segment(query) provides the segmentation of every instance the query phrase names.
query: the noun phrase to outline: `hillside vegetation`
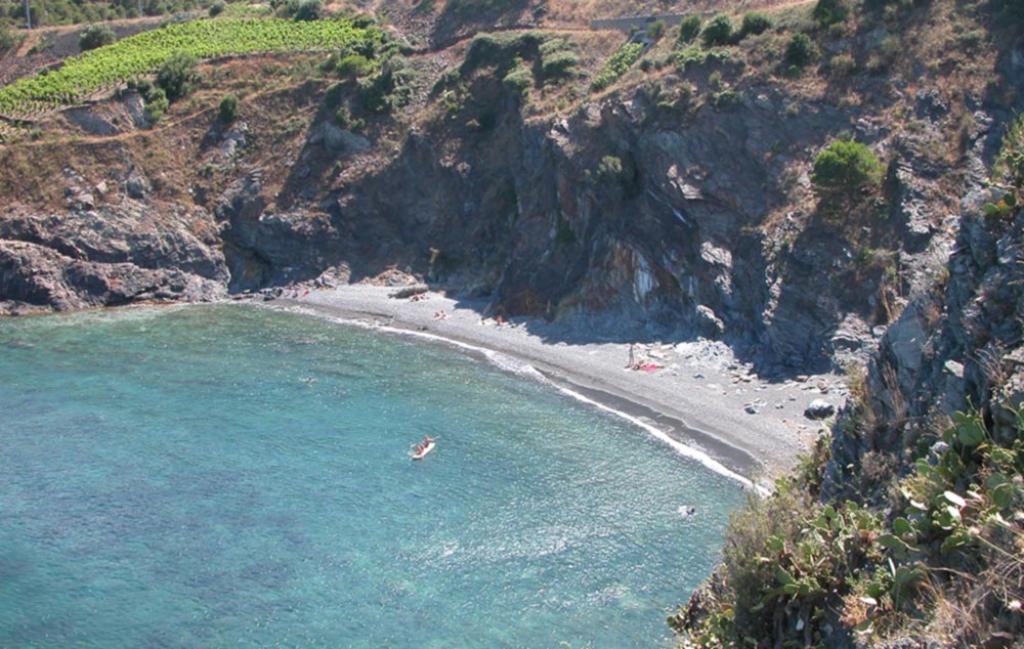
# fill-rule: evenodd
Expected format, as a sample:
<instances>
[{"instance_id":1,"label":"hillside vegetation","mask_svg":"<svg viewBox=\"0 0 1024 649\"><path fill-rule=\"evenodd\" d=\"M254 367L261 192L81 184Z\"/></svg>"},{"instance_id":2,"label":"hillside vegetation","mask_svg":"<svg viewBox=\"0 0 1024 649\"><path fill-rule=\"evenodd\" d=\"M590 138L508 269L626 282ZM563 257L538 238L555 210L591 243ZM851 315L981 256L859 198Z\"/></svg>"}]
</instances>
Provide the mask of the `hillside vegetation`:
<instances>
[{"instance_id":1,"label":"hillside vegetation","mask_svg":"<svg viewBox=\"0 0 1024 649\"><path fill-rule=\"evenodd\" d=\"M301 51L364 48L371 52L382 37L380 30L356 26L348 19L301 21L267 18L263 19L220 19L191 21L136 35L66 60L59 69L15 82L0 89L0 113L17 116L75 101L101 90L154 71L175 54L184 54L200 59L239 54L250 54L283 51Z\"/></svg>"}]
</instances>

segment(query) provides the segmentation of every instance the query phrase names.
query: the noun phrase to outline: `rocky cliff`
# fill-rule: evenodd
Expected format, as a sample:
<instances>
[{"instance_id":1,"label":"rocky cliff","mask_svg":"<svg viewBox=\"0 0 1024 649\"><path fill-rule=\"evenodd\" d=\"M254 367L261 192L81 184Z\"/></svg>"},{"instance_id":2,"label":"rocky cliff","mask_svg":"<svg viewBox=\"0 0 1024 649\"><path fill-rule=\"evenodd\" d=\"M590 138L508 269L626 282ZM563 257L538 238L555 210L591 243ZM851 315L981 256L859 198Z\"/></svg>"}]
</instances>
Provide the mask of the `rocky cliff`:
<instances>
[{"instance_id":1,"label":"rocky cliff","mask_svg":"<svg viewBox=\"0 0 1024 649\"><path fill-rule=\"evenodd\" d=\"M721 337L770 374L807 371L866 357L888 325L942 270L957 238L958 215L949 197L981 185L1008 111L986 107L981 97L930 87L865 91L866 102L857 108L835 102L828 92L807 92L752 73L735 60L712 59L582 104L558 118L528 117L521 98L488 66L460 80L461 104L442 113L434 110L449 81L442 79L416 109L422 115L388 148L336 125L327 111L316 111L289 159L259 165L269 143L243 129L209 129L190 163L204 170L218 164L221 183L205 183L201 172L169 180L138 152L125 147L118 165L61 169L62 205L43 210L12 195L0 221L3 256L0 296L9 312L31 305L65 308L153 299L211 299L232 292L267 290L328 276L358 281L396 265L452 291L492 296L492 309L557 319L587 319L603 336ZM854 213L838 219L819 210L809 184L811 153L844 132L870 144L889 164L885 189ZM896 130L879 117L895 110L908 113L914 128ZM954 129L962 131L954 151L941 142ZM88 161L90 147L77 145Z\"/></svg>"}]
</instances>

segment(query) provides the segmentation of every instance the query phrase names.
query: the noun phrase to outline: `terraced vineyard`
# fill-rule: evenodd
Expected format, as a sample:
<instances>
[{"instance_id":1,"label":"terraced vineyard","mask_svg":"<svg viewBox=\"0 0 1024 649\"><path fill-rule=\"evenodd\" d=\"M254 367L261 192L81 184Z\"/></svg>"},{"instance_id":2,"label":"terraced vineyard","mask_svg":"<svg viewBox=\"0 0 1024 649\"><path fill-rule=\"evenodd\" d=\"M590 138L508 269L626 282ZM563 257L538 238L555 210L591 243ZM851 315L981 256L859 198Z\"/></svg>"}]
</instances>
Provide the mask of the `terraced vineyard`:
<instances>
[{"instance_id":1,"label":"terraced vineyard","mask_svg":"<svg viewBox=\"0 0 1024 649\"><path fill-rule=\"evenodd\" d=\"M153 71L174 54L182 51L201 60L230 55L290 51L327 50L353 46L363 42L381 42L383 33L375 27L357 27L348 19L301 21L267 18L263 19L223 19L201 20L173 25L139 34L66 60L59 69L17 81L0 89L0 114L17 118L26 118L38 113L78 101L99 91L108 89L133 78Z\"/></svg>"}]
</instances>

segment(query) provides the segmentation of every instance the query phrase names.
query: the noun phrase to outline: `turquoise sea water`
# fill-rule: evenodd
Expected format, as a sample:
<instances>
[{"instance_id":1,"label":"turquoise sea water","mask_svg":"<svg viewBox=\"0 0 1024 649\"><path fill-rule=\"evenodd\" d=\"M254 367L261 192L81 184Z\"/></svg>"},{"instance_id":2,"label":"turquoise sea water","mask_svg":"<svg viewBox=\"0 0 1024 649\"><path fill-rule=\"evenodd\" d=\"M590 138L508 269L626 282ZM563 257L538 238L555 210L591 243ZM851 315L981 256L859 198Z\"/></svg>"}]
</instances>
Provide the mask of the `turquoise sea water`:
<instances>
[{"instance_id":1,"label":"turquoise sea water","mask_svg":"<svg viewBox=\"0 0 1024 649\"><path fill-rule=\"evenodd\" d=\"M714 566L728 512L745 498L738 485L680 457L642 431L541 385L441 347L245 306L155 309L0 320L0 647L525 647L670 647L665 617ZM425 433L440 437L438 449L422 463L409 461L409 445ZM698 516L685 520L676 510L685 503L697 506Z\"/></svg>"}]
</instances>

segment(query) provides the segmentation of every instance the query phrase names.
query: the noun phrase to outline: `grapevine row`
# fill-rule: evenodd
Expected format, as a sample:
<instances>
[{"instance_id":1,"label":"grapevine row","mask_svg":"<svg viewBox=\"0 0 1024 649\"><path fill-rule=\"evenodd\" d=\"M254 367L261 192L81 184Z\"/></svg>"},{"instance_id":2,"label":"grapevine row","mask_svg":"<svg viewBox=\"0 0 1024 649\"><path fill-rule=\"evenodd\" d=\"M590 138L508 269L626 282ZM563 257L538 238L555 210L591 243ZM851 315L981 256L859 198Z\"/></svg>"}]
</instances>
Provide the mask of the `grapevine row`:
<instances>
[{"instance_id":1,"label":"grapevine row","mask_svg":"<svg viewBox=\"0 0 1024 649\"><path fill-rule=\"evenodd\" d=\"M111 45L92 50L66 60L61 68L17 81L0 89L0 114L19 116L72 103L97 91L154 71L174 54L181 52L202 59L231 55L292 51L323 50L349 47L366 40L380 40L381 34L377 29L356 27L347 19L298 21L271 18L267 19L230 19L200 20L177 24L131 36Z\"/></svg>"}]
</instances>

